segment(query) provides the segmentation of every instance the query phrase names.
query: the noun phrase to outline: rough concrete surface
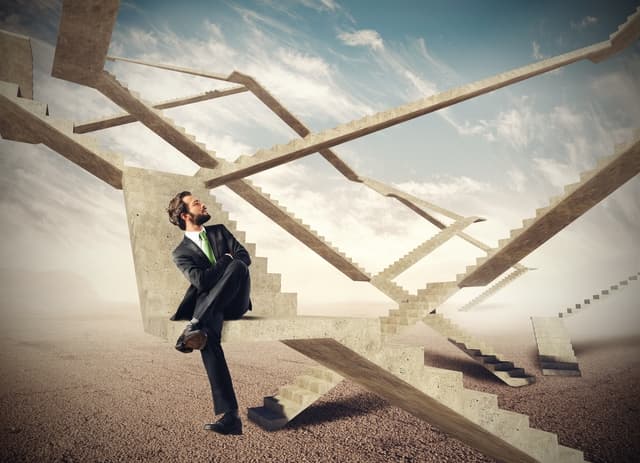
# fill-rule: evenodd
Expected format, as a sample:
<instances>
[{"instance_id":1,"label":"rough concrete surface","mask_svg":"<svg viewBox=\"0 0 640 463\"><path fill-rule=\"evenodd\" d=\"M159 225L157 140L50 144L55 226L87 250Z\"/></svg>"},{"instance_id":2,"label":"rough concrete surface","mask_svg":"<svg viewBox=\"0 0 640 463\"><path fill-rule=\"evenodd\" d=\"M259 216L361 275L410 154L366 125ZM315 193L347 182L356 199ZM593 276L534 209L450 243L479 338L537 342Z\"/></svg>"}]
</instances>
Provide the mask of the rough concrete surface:
<instances>
[{"instance_id":1,"label":"rough concrete surface","mask_svg":"<svg viewBox=\"0 0 640 463\"><path fill-rule=\"evenodd\" d=\"M167 343L143 332L138 307L109 305L82 312L78 310L45 314L26 309L4 310L0 341L0 461L103 461L171 461L302 462L306 461L367 462L411 461L416 462L493 461L348 381L344 381L280 431L267 433L246 419L246 407L261 405L263 396L271 394L305 370L311 361L280 343L226 344L225 348L245 423L243 436L221 436L202 430L202 425L213 418L209 386L198 354L180 354ZM500 407L531 415L531 426L557 433L561 444L585 451L585 459L594 462L631 462L640 452L639 408L640 378L640 339L616 339L597 343L575 343L583 369L583 378L542 377L537 369L534 338L520 335L520 346L508 351L516 362L538 375L538 382L530 387L509 388L425 326L416 326L403 336L407 341L423 341L429 347L425 362L439 367L462 369L466 387L499 394ZM493 343L508 345L514 340L494 339Z\"/></svg>"}]
</instances>

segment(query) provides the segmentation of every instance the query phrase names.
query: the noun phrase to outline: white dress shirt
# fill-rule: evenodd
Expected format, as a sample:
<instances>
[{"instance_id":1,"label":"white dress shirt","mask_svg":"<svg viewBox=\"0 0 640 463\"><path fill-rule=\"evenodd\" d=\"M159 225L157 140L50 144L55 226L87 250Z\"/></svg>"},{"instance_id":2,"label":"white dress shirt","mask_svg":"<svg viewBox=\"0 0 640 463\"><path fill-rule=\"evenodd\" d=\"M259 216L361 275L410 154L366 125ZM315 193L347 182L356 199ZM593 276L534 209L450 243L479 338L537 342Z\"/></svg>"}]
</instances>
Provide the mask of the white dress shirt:
<instances>
[{"instance_id":1,"label":"white dress shirt","mask_svg":"<svg viewBox=\"0 0 640 463\"><path fill-rule=\"evenodd\" d=\"M185 231L185 236L193 241L204 253L206 256L206 253L203 246L203 242L199 236L202 230L206 230L203 226L200 231Z\"/></svg>"}]
</instances>

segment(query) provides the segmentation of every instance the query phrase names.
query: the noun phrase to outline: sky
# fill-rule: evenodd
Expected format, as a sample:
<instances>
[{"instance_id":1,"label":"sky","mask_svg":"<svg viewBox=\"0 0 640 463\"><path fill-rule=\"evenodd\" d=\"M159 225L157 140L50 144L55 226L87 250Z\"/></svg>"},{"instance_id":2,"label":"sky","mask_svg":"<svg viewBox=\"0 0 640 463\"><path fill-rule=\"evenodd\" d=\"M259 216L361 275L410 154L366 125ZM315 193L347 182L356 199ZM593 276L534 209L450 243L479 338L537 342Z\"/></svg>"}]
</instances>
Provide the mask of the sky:
<instances>
[{"instance_id":1,"label":"sky","mask_svg":"<svg viewBox=\"0 0 640 463\"><path fill-rule=\"evenodd\" d=\"M631 1L554 2L452 1L377 2L320 0L260 1L122 2L109 51L112 55L195 68L224 75L236 70L253 76L313 131L319 131L514 68L606 40L638 5ZM640 128L640 42L598 64L583 61L333 148L359 174L387 183L461 215L478 215L488 220L466 228L469 234L493 246L572 182ZM138 298L123 195L45 147L0 140L1 271L58 274L86 283L87 293L106 301L136 302ZM550 314L640 270L640 183L636 176L521 262L535 268L479 308L477 312L508 323L534 315ZM316 154L250 177L255 182L366 269L374 274L439 231L401 204L347 180ZM352 282L225 187L211 191L257 246L257 255L269 257L269 271L282 273L283 290L297 292L300 313L378 316L396 305L367 283ZM95 91L50 77L61 7L58 1L4 1L0 7L0 28L32 37L35 99L49 103L50 114L82 122L119 112L117 107ZM296 134L248 92L164 112L226 160L296 138ZM103 145L123 154L127 164L183 174L197 171L196 165L138 123L93 133ZM226 83L123 63L109 63L105 66L148 101L154 102L230 86ZM431 282L451 280L484 253L456 237L395 280L412 292ZM467 287L444 306L452 312L483 290ZM633 318L639 289L630 288L620 303ZM615 329L640 326L623 319Z\"/></svg>"}]
</instances>

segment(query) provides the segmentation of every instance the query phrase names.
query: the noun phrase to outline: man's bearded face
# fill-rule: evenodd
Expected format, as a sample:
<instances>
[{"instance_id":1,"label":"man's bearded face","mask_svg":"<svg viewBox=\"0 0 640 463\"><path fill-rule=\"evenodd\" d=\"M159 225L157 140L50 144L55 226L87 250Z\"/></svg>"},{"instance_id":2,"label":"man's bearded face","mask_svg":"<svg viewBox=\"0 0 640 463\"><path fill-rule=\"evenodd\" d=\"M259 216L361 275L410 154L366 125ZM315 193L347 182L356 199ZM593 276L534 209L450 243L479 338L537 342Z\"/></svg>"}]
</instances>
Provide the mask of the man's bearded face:
<instances>
[{"instance_id":1,"label":"man's bearded face","mask_svg":"<svg viewBox=\"0 0 640 463\"><path fill-rule=\"evenodd\" d=\"M211 217L207 212L202 212L204 213L196 213L198 214L189 213L193 221L196 225L201 225L207 222Z\"/></svg>"}]
</instances>

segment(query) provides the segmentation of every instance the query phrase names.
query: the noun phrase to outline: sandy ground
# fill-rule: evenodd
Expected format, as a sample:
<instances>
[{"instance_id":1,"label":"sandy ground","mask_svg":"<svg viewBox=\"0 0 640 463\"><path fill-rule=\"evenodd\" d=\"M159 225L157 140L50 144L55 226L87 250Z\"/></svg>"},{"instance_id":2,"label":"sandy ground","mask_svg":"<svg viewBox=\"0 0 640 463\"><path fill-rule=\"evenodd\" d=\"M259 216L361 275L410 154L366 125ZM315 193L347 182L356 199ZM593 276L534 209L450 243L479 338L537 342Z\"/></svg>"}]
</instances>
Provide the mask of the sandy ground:
<instances>
[{"instance_id":1,"label":"sandy ground","mask_svg":"<svg viewBox=\"0 0 640 463\"><path fill-rule=\"evenodd\" d=\"M26 312L3 320L0 339L1 376L0 381L0 462L39 461L83 462L148 461L312 462L319 461L352 462L470 462L493 461L352 383L345 380L283 429L269 434L246 419L246 408L261 405L263 396L270 395L313 362L279 343L226 344L225 348L245 422L244 436L221 436L202 430L202 424L213 419L210 391L199 354L180 354L167 343L143 332L137 307L107 307L90 315L44 316ZM531 425L558 434L560 443L583 450L587 459L594 462L637 462L640 449L640 338L625 338L575 343L583 373L583 378L542 377L535 363L535 345L531 336L493 340L497 347L517 345L508 349L514 361L539 377L537 384L516 390L501 383L423 325L415 327L404 338L426 345L425 364L464 371L466 387L498 394L501 407L530 415Z\"/></svg>"}]
</instances>

